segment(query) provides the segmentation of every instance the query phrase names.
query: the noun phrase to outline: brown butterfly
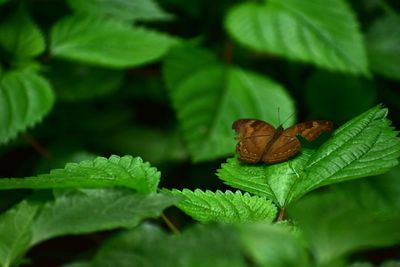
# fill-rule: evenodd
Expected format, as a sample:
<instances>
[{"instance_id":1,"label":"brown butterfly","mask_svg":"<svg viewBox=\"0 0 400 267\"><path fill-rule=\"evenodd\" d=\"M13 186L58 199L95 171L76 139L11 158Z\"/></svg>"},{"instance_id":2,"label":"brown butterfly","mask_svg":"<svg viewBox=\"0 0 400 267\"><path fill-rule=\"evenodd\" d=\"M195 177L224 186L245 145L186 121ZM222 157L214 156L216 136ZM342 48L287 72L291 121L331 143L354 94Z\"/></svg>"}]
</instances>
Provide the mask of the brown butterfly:
<instances>
[{"instance_id":1,"label":"brown butterfly","mask_svg":"<svg viewBox=\"0 0 400 267\"><path fill-rule=\"evenodd\" d=\"M236 139L239 140L235 150L239 153L238 159L243 162L250 163L256 163L260 162L271 163L275 163L284 161L298 153L301 147L300 141L295 137L299 135L310 141L314 140L323 132L331 130L333 124L329 121L317 120L299 123L289 128L285 129L281 126L276 129L268 123L261 120L253 119L239 119L233 123L232 128L236 131L237 135Z\"/></svg>"}]
</instances>

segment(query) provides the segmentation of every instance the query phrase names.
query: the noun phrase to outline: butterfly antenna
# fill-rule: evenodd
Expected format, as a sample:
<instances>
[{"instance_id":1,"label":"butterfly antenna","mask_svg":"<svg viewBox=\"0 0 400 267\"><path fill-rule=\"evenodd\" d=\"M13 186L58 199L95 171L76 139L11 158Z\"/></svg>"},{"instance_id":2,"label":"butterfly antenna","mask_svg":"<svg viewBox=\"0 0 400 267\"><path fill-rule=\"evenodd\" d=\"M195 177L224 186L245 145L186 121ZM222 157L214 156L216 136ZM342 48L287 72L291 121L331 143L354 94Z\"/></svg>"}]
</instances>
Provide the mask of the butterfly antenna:
<instances>
[{"instance_id":1,"label":"butterfly antenna","mask_svg":"<svg viewBox=\"0 0 400 267\"><path fill-rule=\"evenodd\" d=\"M284 124L292 117L296 114L296 111L294 111L282 124L278 124L282 126Z\"/></svg>"}]
</instances>

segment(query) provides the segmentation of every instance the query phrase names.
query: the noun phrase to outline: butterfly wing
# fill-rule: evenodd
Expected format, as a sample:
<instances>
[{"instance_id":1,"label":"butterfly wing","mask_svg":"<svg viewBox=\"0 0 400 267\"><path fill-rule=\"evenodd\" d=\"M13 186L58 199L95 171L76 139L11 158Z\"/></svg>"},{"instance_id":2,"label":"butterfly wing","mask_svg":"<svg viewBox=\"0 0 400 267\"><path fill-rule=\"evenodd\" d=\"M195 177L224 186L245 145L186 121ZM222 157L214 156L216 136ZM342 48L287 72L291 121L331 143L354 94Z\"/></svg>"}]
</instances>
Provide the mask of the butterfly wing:
<instances>
[{"instance_id":1,"label":"butterfly wing","mask_svg":"<svg viewBox=\"0 0 400 267\"><path fill-rule=\"evenodd\" d=\"M299 141L296 137L296 134L292 135L284 134L286 131L285 129L279 136L271 145L265 152L262 158L262 161L268 163L275 163L284 161L298 153L301 147L301 143Z\"/></svg>"},{"instance_id":2,"label":"butterfly wing","mask_svg":"<svg viewBox=\"0 0 400 267\"><path fill-rule=\"evenodd\" d=\"M328 121L319 120L315 120L313 121L309 121L301 123L299 123L285 130L282 134L288 136L294 136L299 135L308 140L308 141L312 141L316 139L320 134L327 131L331 131L333 126L332 122Z\"/></svg>"},{"instance_id":3,"label":"butterfly wing","mask_svg":"<svg viewBox=\"0 0 400 267\"><path fill-rule=\"evenodd\" d=\"M236 150L239 154L238 160L249 163L256 163L260 161L267 145L272 139L275 133L275 128L271 125L263 121L254 119L239 119L233 123L232 128L236 131L237 135L236 139L239 141L236 147Z\"/></svg>"},{"instance_id":4,"label":"butterfly wing","mask_svg":"<svg viewBox=\"0 0 400 267\"><path fill-rule=\"evenodd\" d=\"M269 163L274 163L284 161L298 153L301 147L301 143L299 141L295 136L300 135L310 141L314 140L323 132L332 130L333 123L329 121L316 120L314 121L310 121L297 124L287 129L283 130L279 136L265 152L262 161Z\"/></svg>"}]
</instances>

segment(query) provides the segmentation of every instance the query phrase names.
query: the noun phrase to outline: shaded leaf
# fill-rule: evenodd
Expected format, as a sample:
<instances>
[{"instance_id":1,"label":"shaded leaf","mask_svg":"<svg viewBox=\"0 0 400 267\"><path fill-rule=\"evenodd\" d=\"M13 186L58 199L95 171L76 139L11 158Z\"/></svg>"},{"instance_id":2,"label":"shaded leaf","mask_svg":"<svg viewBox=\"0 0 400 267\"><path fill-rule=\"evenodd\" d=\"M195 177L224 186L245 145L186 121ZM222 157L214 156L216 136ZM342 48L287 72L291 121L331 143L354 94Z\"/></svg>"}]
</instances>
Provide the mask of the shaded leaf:
<instances>
[{"instance_id":1,"label":"shaded leaf","mask_svg":"<svg viewBox=\"0 0 400 267\"><path fill-rule=\"evenodd\" d=\"M399 80L400 78L400 27L400 16L392 14L377 20L375 22L368 30L366 36L366 43L369 61L370 61L370 68L377 73L385 76L390 79L390 78Z\"/></svg>"},{"instance_id":2,"label":"shaded leaf","mask_svg":"<svg viewBox=\"0 0 400 267\"><path fill-rule=\"evenodd\" d=\"M108 19L104 19L97 17L75 15L61 20L54 25L51 31L51 43L50 48L51 52L54 56L101 66L120 68L140 65L158 60L170 47L178 42L176 39L165 34L148 29L139 27L134 27L116 20Z\"/></svg>"},{"instance_id":3,"label":"shaded leaf","mask_svg":"<svg viewBox=\"0 0 400 267\"><path fill-rule=\"evenodd\" d=\"M335 74L327 72L317 71L308 79L307 86L305 93L305 97L313 118L325 118L323 119L334 121L334 123L343 123L364 111L372 107L376 104L376 92L377 90L372 82L368 80L341 74ZM340 101L332 101L332 99L340 99Z\"/></svg>"},{"instance_id":4,"label":"shaded leaf","mask_svg":"<svg viewBox=\"0 0 400 267\"><path fill-rule=\"evenodd\" d=\"M272 165L248 165L240 163L235 159L229 159L218 172L218 176L228 184L232 186L252 193L272 199L275 203L282 207L286 206L306 193L321 186L347 180L369 176L383 173L398 164L398 158L400 154L400 141L396 133L390 126L390 121L386 120L387 110L377 106L360 115L339 128L334 132L332 137L317 150L305 150L298 156L292 160Z\"/></svg>"},{"instance_id":5,"label":"shaded leaf","mask_svg":"<svg viewBox=\"0 0 400 267\"><path fill-rule=\"evenodd\" d=\"M17 261L23 254L28 249L30 241L32 237L32 225L35 217L41 206L32 204L27 201L23 201L1 215L0 216L0 262L1 266L9 266Z\"/></svg>"},{"instance_id":6,"label":"shaded leaf","mask_svg":"<svg viewBox=\"0 0 400 267\"><path fill-rule=\"evenodd\" d=\"M251 196L247 193L243 194L239 191L234 192L228 191L224 192L218 191L214 192L208 191L203 191L199 189L192 191L185 189L182 191L176 190L172 190L171 193L177 196L183 197L183 200L178 203L177 206L186 213L195 219L201 222L212 222L210 221L228 223L247 223L260 221L271 222L275 219L277 212L275 205L264 197Z\"/></svg>"},{"instance_id":7,"label":"shaded leaf","mask_svg":"<svg viewBox=\"0 0 400 267\"><path fill-rule=\"evenodd\" d=\"M0 25L0 45L9 53L14 57L18 59L24 59L34 57L44 52L45 48L45 42L41 32L39 28L34 23L25 9L21 7L16 12L11 15L4 21Z\"/></svg>"},{"instance_id":8,"label":"shaded leaf","mask_svg":"<svg viewBox=\"0 0 400 267\"><path fill-rule=\"evenodd\" d=\"M88 189L76 191L68 192L63 191L57 194L54 201L45 203L33 225L33 235L31 244L36 244L44 240L67 234L80 234L113 229L121 227L130 228L137 226L144 219L158 217L163 209L176 203L178 199L166 194L152 194L146 195L133 192L129 190L113 189Z\"/></svg>"},{"instance_id":9,"label":"shaded leaf","mask_svg":"<svg viewBox=\"0 0 400 267\"><path fill-rule=\"evenodd\" d=\"M325 8L327 4L324 0L312 1L305 1L291 0L287 1L271 0L262 4L250 3L245 3L235 6L227 15L225 22L228 31L236 41L252 49L263 52L273 53L291 59L312 63L324 68L352 73L368 74L367 61L361 33L355 17L345 1L339 0L332 0L328 2L329 8Z\"/></svg>"},{"instance_id":10,"label":"shaded leaf","mask_svg":"<svg viewBox=\"0 0 400 267\"><path fill-rule=\"evenodd\" d=\"M184 267L188 266L195 267L211 266L220 267L229 267L233 266L238 267L245 266L243 256L240 252L240 246L238 241L234 234L234 229L220 226L211 226L197 225L186 230L180 235L168 235L155 226L144 224L134 230L122 232L108 240L97 253L89 266L128 266L147 267L152 266L175 267Z\"/></svg>"},{"instance_id":11,"label":"shaded leaf","mask_svg":"<svg viewBox=\"0 0 400 267\"><path fill-rule=\"evenodd\" d=\"M93 0L87 1L73 0L69 0L68 2L71 8L79 12L86 12L86 13L98 16L100 15L109 16L111 15L117 19L130 20L143 20L147 21L160 20L170 20L173 16L163 11L156 1L152 0L137 0L133 1L127 0Z\"/></svg>"},{"instance_id":12,"label":"shaded leaf","mask_svg":"<svg viewBox=\"0 0 400 267\"><path fill-rule=\"evenodd\" d=\"M86 160L79 163L70 163L66 165L64 169L57 169L53 170L48 174L42 174L35 177L17 178L4 178L0 179L0 190L8 189L27 188L39 189L40 188L79 188L84 187L89 188L108 187L123 186L137 190L139 192L146 193L155 192L157 188L160 178L160 174L155 167L151 167L149 163L144 163L140 157L125 156L121 157L114 155L109 158L99 157L93 160Z\"/></svg>"},{"instance_id":13,"label":"shaded leaf","mask_svg":"<svg viewBox=\"0 0 400 267\"><path fill-rule=\"evenodd\" d=\"M400 242L400 233L398 230L398 223L400 219L400 213L388 214L384 215L369 207L365 209L358 205L356 201L348 195L340 194L336 192L328 192L313 195L306 197L295 206L289 210L289 215L299 222L299 224L310 244L311 249L318 264L324 265L348 255L352 252L358 251L364 249L389 246Z\"/></svg>"},{"instance_id":14,"label":"shaded leaf","mask_svg":"<svg viewBox=\"0 0 400 267\"><path fill-rule=\"evenodd\" d=\"M205 161L233 153L235 145L234 133L230 126L237 119L246 117L263 119L275 125L278 125L278 108L280 108L282 118L287 118L293 114L294 108L293 101L284 88L268 78L255 73L227 66L213 62L213 57L206 52L195 49L189 54L187 48L175 51L167 57L164 67L164 73L172 100L173 105L177 113L182 131L190 153L194 161ZM290 118L288 123L292 123L294 118Z\"/></svg>"},{"instance_id":15,"label":"shaded leaf","mask_svg":"<svg viewBox=\"0 0 400 267\"><path fill-rule=\"evenodd\" d=\"M1 77L0 84L0 143L6 142L10 139L15 137L19 132L23 131L37 123L49 112L53 105L54 97L49 83L44 78L30 70L16 70L14 71L7 72Z\"/></svg>"},{"instance_id":16,"label":"shaded leaf","mask_svg":"<svg viewBox=\"0 0 400 267\"><path fill-rule=\"evenodd\" d=\"M285 228L278 225L257 224L255 225L248 225L239 228L239 234L245 250L250 258L258 264L255 266L276 267L282 267L293 266L302 267L311 266L306 245L306 243L297 236L289 231Z\"/></svg>"},{"instance_id":17,"label":"shaded leaf","mask_svg":"<svg viewBox=\"0 0 400 267\"><path fill-rule=\"evenodd\" d=\"M56 62L51 65L48 75L53 85L58 98L58 99L68 101L86 100L104 96L109 94L118 89L122 82L123 78L123 72L119 70L113 70L79 64L73 64L66 62Z\"/></svg>"}]
</instances>

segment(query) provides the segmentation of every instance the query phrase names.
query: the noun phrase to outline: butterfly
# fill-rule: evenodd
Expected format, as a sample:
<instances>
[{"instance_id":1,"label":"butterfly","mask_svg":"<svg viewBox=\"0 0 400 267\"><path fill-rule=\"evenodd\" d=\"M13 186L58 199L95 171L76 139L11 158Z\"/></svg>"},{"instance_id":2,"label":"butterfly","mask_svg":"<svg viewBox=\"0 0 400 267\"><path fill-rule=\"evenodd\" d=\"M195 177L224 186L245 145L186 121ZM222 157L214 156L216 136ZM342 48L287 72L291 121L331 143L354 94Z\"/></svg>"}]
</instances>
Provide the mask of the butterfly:
<instances>
[{"instance_id":1,"label":"butterfly","mask_svg":"<svg viewBox=\"0 0 400 267\"><path fill-rule=\"evenodd\" d=\"M261 120L253 119L239 119L234 122L232 127L237 133L236 139L239 141L236 147L236 151L239 153L238 160L247 163L256 163L260 162L269 163L275 163L285 161L299 152L301 147L301 144L297 137L299 135L310 141L315 140L321 133L332 130L333 125L331 121L316 120L299 123L286 129L280 126L276 129L270 124Z\"/></svg>"}]
</instances>

